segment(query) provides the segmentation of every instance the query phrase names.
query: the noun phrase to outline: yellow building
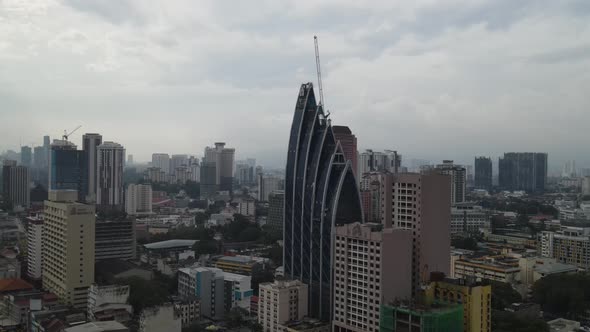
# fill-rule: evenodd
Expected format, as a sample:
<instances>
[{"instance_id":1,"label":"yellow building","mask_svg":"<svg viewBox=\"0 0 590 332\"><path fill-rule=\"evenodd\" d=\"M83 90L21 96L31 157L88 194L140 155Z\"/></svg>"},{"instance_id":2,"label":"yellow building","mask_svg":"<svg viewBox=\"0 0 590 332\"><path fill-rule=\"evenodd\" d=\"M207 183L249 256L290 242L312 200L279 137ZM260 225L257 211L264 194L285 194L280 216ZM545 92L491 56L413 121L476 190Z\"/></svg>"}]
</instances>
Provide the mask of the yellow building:
<instances>
[{"instance_id":1,"label":"yellow building","mask_svg":"<svg viewBox=\"0 0 590 332\"><path fill-rule=\"evenodd\" d=\"M218 259L215 264L215 267L222 269L225 272L235 273L247 275L252 275L253 270L255 270L260 267L260 264L256 261L248 257L236 256L225 256Z\"/></svg>"},{"instance_id":2,"label":"yellow building","mask_svg":"<svg viewBox=\"0 0 590 332\"><path fill-rule=\"evenodd\" d=\"M445 303L462 304L464 309L464 332L491 332L491 286L480 283L469 282L464 279L459 279L439 278L440 280L433 281L425 288L425 298L427 303L432 303L436 301Z\"/></svg>"},{"instance_id":3,"label":"yellow building","mask_svg":"<svg viewBox=\"0 0 590 332\"><path fill-rule=\"evenodd\" d=\"M44 204L44 225L42 239L43 255L42 270L43 268L42 278L43 288L57 295L61 302L84 310L87 306L88 290L89 286L94 282L95 244L95 206L77 203L77 190L61 190L57 191L51 190L49 194L49 199Z\"/></svg>"}]
</instances>

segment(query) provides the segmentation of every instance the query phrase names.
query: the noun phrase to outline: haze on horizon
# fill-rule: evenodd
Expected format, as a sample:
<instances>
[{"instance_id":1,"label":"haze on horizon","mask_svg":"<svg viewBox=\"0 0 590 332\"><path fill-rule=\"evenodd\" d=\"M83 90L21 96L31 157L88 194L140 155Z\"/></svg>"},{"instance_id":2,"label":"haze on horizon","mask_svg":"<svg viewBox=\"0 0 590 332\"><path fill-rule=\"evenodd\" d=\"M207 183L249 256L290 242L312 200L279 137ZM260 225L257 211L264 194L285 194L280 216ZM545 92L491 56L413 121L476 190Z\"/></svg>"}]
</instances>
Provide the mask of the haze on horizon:
<instances>
[{"instance_id":1,"label":"haze on horizon","mask_svg":"<svg viewBox=\"0 0 590 332\"><path fill-rule=\"evenodd\" d=\"M548 152L550 165L559 166L566 160L575 159L579 167L590 166L588 147L590 115L590 2L585 0L495 0L403 1L377 0L366 3L349 0L228 1L224 0L147 2L139 0L2 0L0 4L0 151L41 143L45 133L56 139L67 129L83 126L71 139L79 145L83 132L99 132L104 139L119 142L139 161L148 161L153 152L181 153L202 155L204 147L220 140L236 148L237 158L254 157L263 165L283 167L296 96L301 82L316 81L313 36L319 36L326 101L334 124L348 125L357 137L360 149L396 149L406 158L471 162L476 154L496 157L507 151Z\"/></svg>"}]
</instances>

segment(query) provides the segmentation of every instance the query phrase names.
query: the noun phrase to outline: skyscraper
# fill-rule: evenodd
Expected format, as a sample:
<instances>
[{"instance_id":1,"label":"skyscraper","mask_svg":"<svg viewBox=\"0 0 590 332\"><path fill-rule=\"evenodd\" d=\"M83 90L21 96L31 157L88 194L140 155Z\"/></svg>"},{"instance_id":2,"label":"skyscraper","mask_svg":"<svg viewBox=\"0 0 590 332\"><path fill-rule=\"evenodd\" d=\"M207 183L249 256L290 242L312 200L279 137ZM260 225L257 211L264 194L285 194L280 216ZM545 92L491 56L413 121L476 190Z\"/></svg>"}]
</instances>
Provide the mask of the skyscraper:
<instances>
[{"instance_id":1,"label":"skyscraper","mask_svg":"<svg viewBox=\"0 0 590 332\"><path fill-rule=\"evenodd\" d=\"M28 167L21 165L17 166L16 161L6 160L4 162L2 174L3 180L2 184L3 186L3 197L7 198L11 203L13 208L16 207L28 208L30 204L30 172Z\"/></svg>"},{"instance_id":2,"label":"skyscraper","mask_svg":"<svg viewBox=\"0 0 590 332\"><path fill-rule=\"evenodd\" d=\"M87 163L87 159L84 151L77 150L73 143L63 140L55 140L51 145L51 150L49 164L49 183L48 190L76 190L78 195L78 202L84 202L88 188Z\"/></svg>"},{"instance_id":3,"label":"skyscraper","mask_svg":"<svg viewBox=\"0 0 590 332\"><path fill-rule=\"evenodd\" d=\"M217 180L216 174L217 174L215 162L203 161L200 168L200 195L201 199L206 199L211 197L215 195L218 188L216 178Z\"/></svg>"},{"instance_id":4,"label":"skyscraper","mask_svg":"<svg viewBox=\"0 0 590 332\"><path fill-rule=\"evenodd\" d=\"M31 279L40 280L42 276L42 241L43 219L36 217L26 217L27 231L27 274Z\"/></svg>"},{"instance_id":5,"label":"skyscraper","mask_svg":"<svg viewBox=\"0 0 590 332\"><path fill-rule=\"evenodd\" d=\"M358 165L357 160L358 156L357 145L357 139L348 126L333 126L333 130L335 139L340 142L345 156L347 160L351 160L353 168L353 172L357 178L359 177L358 170Z\"/></svg>"},{"instance_id":6,"label":"skyscraper","mask_svg":"<svg viewBox=\"0 0 590 332\"><path fill-rule=\"evenodd\" d=\"M310 302L309 315L326 321L330 320L332 308L332 258L334 231L334 226L363 220L360 196L352 168L352 162L346 159L341 145L335 139L330 122L325 115L322 106L316 103L312 82L301 85L296 103L290 135L286 167L285 188L284 231L284 262L285 276L291 279L298 279L309 286L309 296Z\"/></svg>"},{"instance_id":7,"label":"skyscraper","mask_svg":"<svg viewBox=\"0 0 590 332\"><path fill-rule=\"evenodd\" d=\"M125 157L125 148L118 143L106 141L97 147L97 204L100 209L109 209L122 210L124 197L123 177L123 172Z\"/></svg>"},{"instance_id":8,"label":"skyscraper","mask_svg":"<svg viewBox=\"0 0 590 332\"><path fill-rule=\"evenodd\" d=\"M43 256L42 263L43 269L42 278L43 288L57 295L61 302L82 309L86 309L88 288L94 281L95 245L95 206L77 203L78 194L73 190L61 190L57 191L51 190L49 194L49 200L45 201L44 208L44 229L42 237Z\"/></svg>"},{"instance_id":9,"label":"skyscraper","mask_svg":"<svg viewBox=\"0 0 590 332\"><path fill-rule=\"evenodd\" d=\"M161 169L161 171L165 172L166 176L170 174L170 159L168 154L162 153L156 153L152 154L152 167L156 167Z\"/></svg>"},{"instance_id":10,"label":"skyscraper","mask_svg":"<svg viewBox=\"0 0 590 332\"><path fill-rule=\"evenodd\" d=\"M258 177L258 201L269 201L269 194L274 191L283 189L282 187L284 182L282 178L273 175L269 175L259 174Z\"/></svg>"},{"instance_id":11,"label":"skyscraper","mask_svg":"<svg viewBox=\"0 0 590 332\"><path fill-rule=\"evenodd\" d=\"M148 214L152 212L152 189L151 185L147 184L129 184L126 191L125 208L126 213L130 215L143 214Z\"/></svg>"},{"instance_id":12,"label":"skyscraper","mask_svg":"<svg viewBox=\"0 0 590 332\"><path fill-rule=\"evenodd\" d=\"M518 190L523 190L529 192L544 192L547 179L547 153L505 153L503 158L499 158L499 185L502 189L511 191Z\"/></svg>"},{"instance_id":13,"label":"skyscraper","mask_svg":"<svg viewBox=\"0 0 590 332\"><path fill-rule=\"evenodd\" d=\"M86 162L88 169L88 191L86 195L86 202L96 202L96 192L97 170L97 162L98 146L102 144L102 135L95 133L87 133L83 135L83 150L86 155Z\"/></svg>"},{"instance_id":14,"label":"skyscraper","mask_svg":"<svg viewBox=\"0 0 590 332\"><path fill-rule=\"evenodd\" d=\"M47 157L44 146L35 146L33 152L34 150L33 159L33 164L34 168L40 170L46 167L47 165Z\"/></svg>"},{"instance_id":15,"label":"skyscraper","mask_svg":"<svg viewBox=\"0 0 590 332\"><path fill-rule=\"evenodd\" d=\"M487 157L475 157L475 188L479 189L492 190L492 162L491 158Z\"/></svg>"},{"instance_id":16,"label":"skyscraper","mask_svg":"<svg viewBox=\"0 0 590 332\"><path fill-rule=\"evenodd\" d=\"M283 234L284 212L284 190L274 191L269 194L269 204L267 220L267 225L271 230L272 234Z\"/></svg>"},{"instance_id":17,"label":"skyscraper","mask_svg":"<svg viewBox=\"0 0 590 332\"><path fill-rule=\"evenodd\" d=\"M359 154L358 171L358 179L362 178L362 175L369 172L380 172L384 171L392 173L398 173L401 166L401 160L402 156L397 153L397 151L391 150L386 150L382 152L375 151L368 149Z\"/></svg>"},{"instance_id":18,"label":"skyscraper","mask_svg":"<svg viewBox=\"0 0 590 332\"><path fill-rule=\"evenodd\" d=\"M436 171L441 174L450 175L451 179L451 200L453 204L465 202L466 186L466 169L462 166L454 164L452 160L443 160L443 164L436 165Z\"/></svg>"},{"instance_id":19,"label":"skyscraper","mask_svg":"<svg viewBox=\"0 0 590 332\"><path fill-rule=\"evenodd\" d=\"M185 167L189 165L188 156L189 155L183 154L174 154L176 155L171 155L170 162L170 173L174 174L177 168L182 167L180 166L185 166Z\"/></svg>"},{"instance_id":20,"label":"skyscraper","mask_svg":"<svg viewBox=\"0 0 590 332\"><path fill-rule=\"evenodd\" d=\"M214 163L216 170L216 180L217 190L222 191L232 191L234 168L233 170L235 152L235 148L226 148L224 142L216 142L214 147L206 147L205 150L203 162ZM201 176L201 183L203 182L203 178Z\"/></svg>"},{"instance_id":21,"label":"skyscraper","mask_svg":"<svg viewBox=\"0 0 590 332\"><path fill-rule=\"evenodd\" d=\"M419 287L428 280L431 272L442 272L448 275L450 268L450 230L451 208L451 181L450 176L433 172L421 174L409 173L396 175L392 174L386 174L382 190L382 218L384 227L392 227L411 230L413 235L412 256L412 288L414 297Z\"/></svg>"},{"instance_id":22,"label":"skyscraper","mask_svg":"<svg viewBox=\"0 0 590 332\"><path fill-rule=\"evenodd\" d=\"M22 166L31 167L33 162L33 158L32 151L31 147L27 146L22 146L21 149L21 163L20 163Z\"/></svg>"}]
</instances>

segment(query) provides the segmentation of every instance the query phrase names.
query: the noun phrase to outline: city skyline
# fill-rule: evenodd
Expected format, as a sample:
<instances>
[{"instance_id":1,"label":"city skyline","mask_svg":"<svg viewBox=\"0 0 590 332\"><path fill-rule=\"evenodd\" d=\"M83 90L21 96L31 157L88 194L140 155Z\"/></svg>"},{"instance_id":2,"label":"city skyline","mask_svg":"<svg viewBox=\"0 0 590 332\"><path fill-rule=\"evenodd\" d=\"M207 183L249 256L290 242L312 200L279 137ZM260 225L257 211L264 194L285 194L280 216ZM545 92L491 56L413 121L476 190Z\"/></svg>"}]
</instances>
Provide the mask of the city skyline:
<instances>
[{"instance_id":1,"label":"city skyline","mask_svg":"<svg viewBox=\"0 0 590 332\"><path fill-rule=\"evenodd\" d=\"M508 151L548 152L551 167L576 158L580 167L588 167L590 159L578 146L584 139L587 120L585 86L590 85L584 70L590 60L588 45L579 42L590 38L588 2L512 1L395 2L375 2L370 6L353 3L287 2L229 10L224 3L202 3L196 11L192 2L178 2L164 6L129 0L106 3L99 1L55 1L20 2L5 2L0 6L3 20L0 32L5 36L0 57L4 64L0 78L0 130L4 135L0 151L39 141L38 136L48 134L55 138L81 124L83 129L71 139L80 146L81 132L98 132L125 145L138 161L147 161L152 152L185 153L201 151L211 140L231 142L241 156L256 156L261 164L284 168L290 118L292 88L315 78L311 36L320 36L327 107L338 116L338 125L347 125L358 138L358 148L394 149L407 156L435 161L450 158L462 164L479 155L499 156ZM451 157L441 146L454 147ZM131 123L137 130L127 130Z\"/></svg>"}]
</instances>

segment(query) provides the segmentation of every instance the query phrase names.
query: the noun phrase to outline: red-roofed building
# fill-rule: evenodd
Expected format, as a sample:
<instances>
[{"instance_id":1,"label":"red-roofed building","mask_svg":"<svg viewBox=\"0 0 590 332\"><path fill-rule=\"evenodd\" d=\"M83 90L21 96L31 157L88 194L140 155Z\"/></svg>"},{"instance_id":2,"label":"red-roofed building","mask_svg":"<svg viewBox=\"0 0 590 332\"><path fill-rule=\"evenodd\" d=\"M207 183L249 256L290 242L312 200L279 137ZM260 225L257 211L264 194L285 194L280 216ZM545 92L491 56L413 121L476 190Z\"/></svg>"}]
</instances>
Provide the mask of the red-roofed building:
<instances>
[{"instance_id":1,"label":"red-roofed building","mask_svg":"<svg viewBox=\"0 0 590 332\"><path fill-rule=\"evenodd\" d=\"M9 294L20 291L32 290L34 287L23 279L14 278L12 279L0 279L0 297Z\"/></svg>"}]
</instances>

